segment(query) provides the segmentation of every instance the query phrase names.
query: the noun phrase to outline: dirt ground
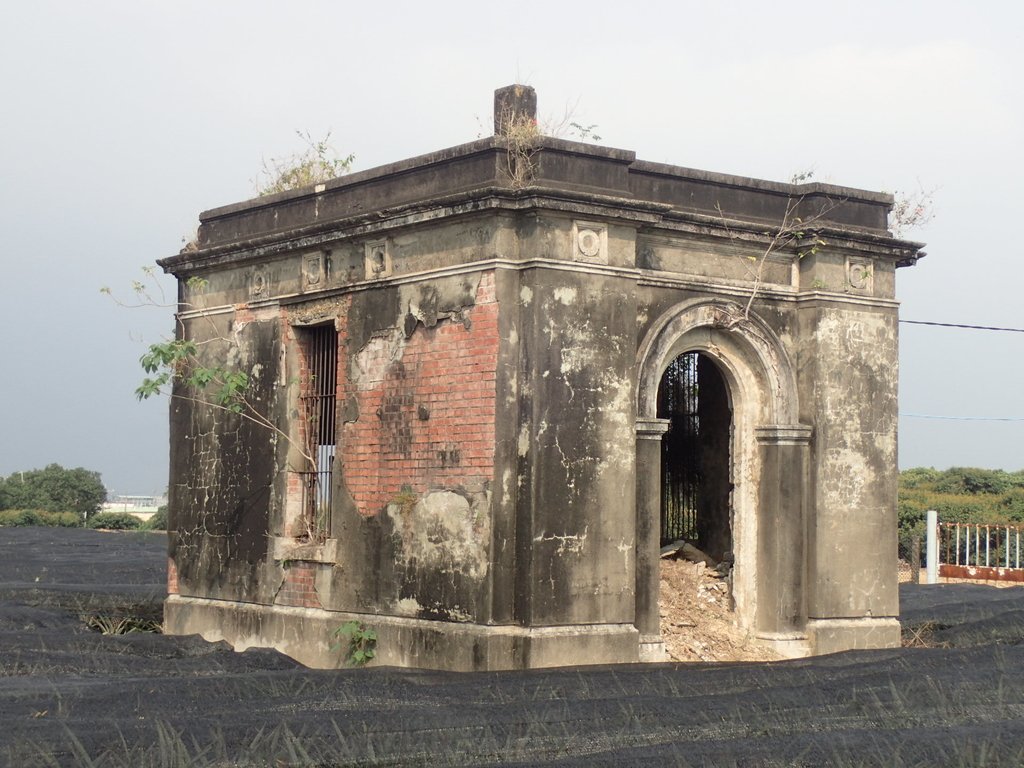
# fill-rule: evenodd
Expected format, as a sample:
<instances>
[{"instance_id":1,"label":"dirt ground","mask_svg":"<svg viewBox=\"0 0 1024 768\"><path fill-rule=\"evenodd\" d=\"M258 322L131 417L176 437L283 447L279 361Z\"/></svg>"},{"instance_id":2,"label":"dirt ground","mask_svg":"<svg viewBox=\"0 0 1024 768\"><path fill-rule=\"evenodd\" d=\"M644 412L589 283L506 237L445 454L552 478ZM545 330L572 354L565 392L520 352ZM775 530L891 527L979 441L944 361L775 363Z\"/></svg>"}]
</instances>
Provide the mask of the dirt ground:
<instances>
[{"instance_id":1,"label":"dirt ground","mask_svg":"<svg viewBox=\"0 0 1024 768\"><path fill-rule=\"evenodd\" d=\"M608 765L757 766L1024 766L1024 589L997 589L975 585L900 586L906 647L785 661L725 661L758 653L731 629L723 581L684 563L670 564L664 573L669 644L677 658L712 658L720 661L461 674L387 668L310 670L275 652L260 648L241 653L195 638L147 633L107 635L88 629L87 617L158 619L164 594L165 539L157 534L110 534L84 530L0 528L0 766L88 766L92 767L201 766ZM685 626L701 616L704 628Z\"/></svg>"}]
</instances>

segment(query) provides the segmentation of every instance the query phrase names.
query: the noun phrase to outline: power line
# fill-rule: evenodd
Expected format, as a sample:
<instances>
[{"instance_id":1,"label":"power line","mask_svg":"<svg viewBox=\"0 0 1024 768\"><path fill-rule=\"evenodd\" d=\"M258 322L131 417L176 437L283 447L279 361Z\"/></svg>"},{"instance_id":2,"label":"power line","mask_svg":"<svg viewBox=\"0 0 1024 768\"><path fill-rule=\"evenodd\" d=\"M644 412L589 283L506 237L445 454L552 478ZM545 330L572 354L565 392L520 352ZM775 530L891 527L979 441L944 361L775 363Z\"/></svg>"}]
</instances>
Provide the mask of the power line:
<instances>
[{"instance_id":1,"label":"power line","mask_svg":"<svg viewBox=\"0 0 1024 768\"><path fill-rule=\"evenodd\" d=\"M972 421L999 422L1020 422L1024 421L1024 417L985 417L963 416L950 416L923 414L902 413L898 415L902 418L915 418L945 420Z\"/></svg>"},{"instance_id":2,"label":"power line","mask_svg":"<svg viewBox=\"0 0 1024 768\"><path fill-rule=\"evenodd\" d=\"M947 323L930 321L922 321L899 319L899 323L908 324L944 327L979 330L996 331L1013 332L1024 333L1024 329L1018 328L1002 327L986 326L966 324Z\"/></svg>"},{"instance_id":3,"label":"power line","mask_svg":"<svg viewBox=\"0 0 1024 768\"><path fill-rule=\"evenodd\" d=\"M949 416L929 414L901 413L900 418L912 418L942 420L987 422L1024 422L1024 417L987 417L965 416ZM899 319L900 323L929 326L978 330L1011 332L1024 333L1024 329L1006 327L986 326L967 324L947 323L931 321L922 321Z\"/></svg>"}]
</instances>

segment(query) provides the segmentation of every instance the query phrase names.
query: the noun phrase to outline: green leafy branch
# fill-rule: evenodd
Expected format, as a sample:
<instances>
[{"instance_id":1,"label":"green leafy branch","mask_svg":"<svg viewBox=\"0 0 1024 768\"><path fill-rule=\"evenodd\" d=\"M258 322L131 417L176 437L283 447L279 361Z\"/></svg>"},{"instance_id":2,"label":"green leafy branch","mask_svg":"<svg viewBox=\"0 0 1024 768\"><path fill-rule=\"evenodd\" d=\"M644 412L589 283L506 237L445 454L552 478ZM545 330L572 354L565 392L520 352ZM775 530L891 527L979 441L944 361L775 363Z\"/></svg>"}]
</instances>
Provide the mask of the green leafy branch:
<instances>
[{"instance_id":1,"label":"green leafy branch","mask_svg":"<svg viewBox=\"0 0 1024 768\"><path fill-rule=\"evenodd\" d=\"M763 285L763 276L765 265L773 254L795 246L797 258L801 259L819 252L828 243L813 225L844 201L830 199L812 216L806 219L796 215L807 195L796 197L790 197L781 221L776 228L761 233L768 240L761 254L747 256L748 273L753 282L753 287L741 315L732 319L732 325L749 319L751 308ZM790 181L793 185L808 182L814 175L814 170L807 170L794 174ZM719 215L729 232L728 221L720 205L716 204Z\"/></svg>"},{"instance_id":2,"label":"green leafy branch","mask_svg":"<svg viewBox=\"0 0 1024 768\"><path fill-rule=\"evenodd\" d=\"M351 620L342 625L332 633L339 640L330 647L333 652L345 649L347 663L354 666L364 666L375 657L376 653L377 634L373 629L367 628L357 620Z\"/></svg>"},{"instance_id":3,"label":"green leafy branch","mask_svg":"<svg viewBox=\"0 0 1024 768\"><path fill-rule=\"evenodd\" d=\"M594 124L584 125L577 122L569 122L570 134L574 135L580 141L601 141L602 137L594 132L598 125Z\"/></svg>"},{"instance_id":4,"label":"green leafy branch","mask_svg":"<svg viewBox=\"0 0 1024 768\"><path fill-rule=\"evenodd\" d=\"M246 406L244 395L249 386L249 376L241 371L231 371L222 367L212 367L196 365L198 347L195 342L185 339L178 339L150 345L148 350L140 359L140 363L147 376L136 390L136 397L141 400L160 394L176 379L197 390L211 390L211 403L233 413L242 414Z\"/></svg>"},{"instance_id":5,"label":"green leafy branch","mask_svg":"<svg viewBox=\"0 0 1024 768\"><path fill-rule=\"evenodd\" d=\"M246 372L222 366L205 365L200 356L201 345L219 341L237 349L237 341L222 336L215 332L212 337L200 343L188 338L176 338L151 344L139 360L145 376L134 392L139 401L166 394L173 398L192 402L234 414L270 431L296 449L308 465L315 465L315 460L306 449L259 410L250 398L252 380ZM215 328L212 318L204 311L184 302L174 306L157 300L156 293L164 300L164 294L152 268L144 268L145 274L156 282L156 289L151 289L147 282L133 281L132 290L139 298L135 304L119 300L107 287L100 290L108 295L119 305L126 308L175 306L180 310L189 309L195 311ZM208 281L199 277L190 277L185 286L194 291L203 291ZM183 332L185 327L178 319L179 329ZM183 388L175 389L174 383L182 384Z\"/></svg>"}]
</instances>

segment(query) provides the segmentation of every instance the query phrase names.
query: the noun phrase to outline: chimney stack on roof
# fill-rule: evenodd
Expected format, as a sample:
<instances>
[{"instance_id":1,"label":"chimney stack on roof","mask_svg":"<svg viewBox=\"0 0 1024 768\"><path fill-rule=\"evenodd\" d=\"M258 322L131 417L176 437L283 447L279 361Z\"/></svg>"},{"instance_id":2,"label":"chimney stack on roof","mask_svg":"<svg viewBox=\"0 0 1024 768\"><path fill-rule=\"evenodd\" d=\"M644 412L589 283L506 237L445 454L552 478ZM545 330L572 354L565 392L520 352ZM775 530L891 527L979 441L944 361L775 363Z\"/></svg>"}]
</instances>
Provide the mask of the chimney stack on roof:
<instances>
[{"instance_id":1,"label":"chimney stack on roof","mask_svg":"<svg viewBox=\"0 0 1024 768\"><path fill-rule=\"evenodd\" d=\"M509 127L515 123L524 120L529 120L536 123L537 113L537 97L535 89L529 86L515 84L494 90L494 127L495 135L507 135Z\"/></svg>"}]
</instances>

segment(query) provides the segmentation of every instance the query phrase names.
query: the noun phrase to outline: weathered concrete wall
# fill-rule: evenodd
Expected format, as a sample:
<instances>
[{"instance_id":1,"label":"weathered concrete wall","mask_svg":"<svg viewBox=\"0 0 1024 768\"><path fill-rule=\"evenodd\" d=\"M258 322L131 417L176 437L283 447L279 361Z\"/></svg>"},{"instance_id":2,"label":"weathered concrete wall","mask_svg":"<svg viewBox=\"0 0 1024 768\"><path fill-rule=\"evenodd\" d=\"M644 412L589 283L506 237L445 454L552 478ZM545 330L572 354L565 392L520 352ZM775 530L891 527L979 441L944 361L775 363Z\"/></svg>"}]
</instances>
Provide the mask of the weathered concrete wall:
<instances>
[{"instance_id":1,"label":"weathered concrete wall","mask_svg":"<svg viewBox=\"0 0 1024 768\"><path fill-rule=\"evenodd\" d=\"M803 367L801 371L802 406L816 426L811 468L814 510L808 534L809 571L813 574L808 591L808 611L811 622L839 619L865 619L864 631L879 634L874 624L886 624L888 643L898 642L898 600L896 572L896 512L897 332L896 307L846 306L809 303L801 309ZM853 645L859 646L858 629L847 622Z\"/></svg>"},{"instance_id":2,"label":"weathered concrete wall","mask_svg":"<svg viewBox=\"0 0 1024 768\"><path fill-rule=\"evenodd\" d=\"M540 269L522 273L520 294L525 320L520 330L521 385L518 486L528 492L519 496L518 552L521 565L517 617L528 625L575 623L633 622L635 565L633 361L635 357L635 301L631 284L616 278Z\"/></svg>"}]
</instances>

